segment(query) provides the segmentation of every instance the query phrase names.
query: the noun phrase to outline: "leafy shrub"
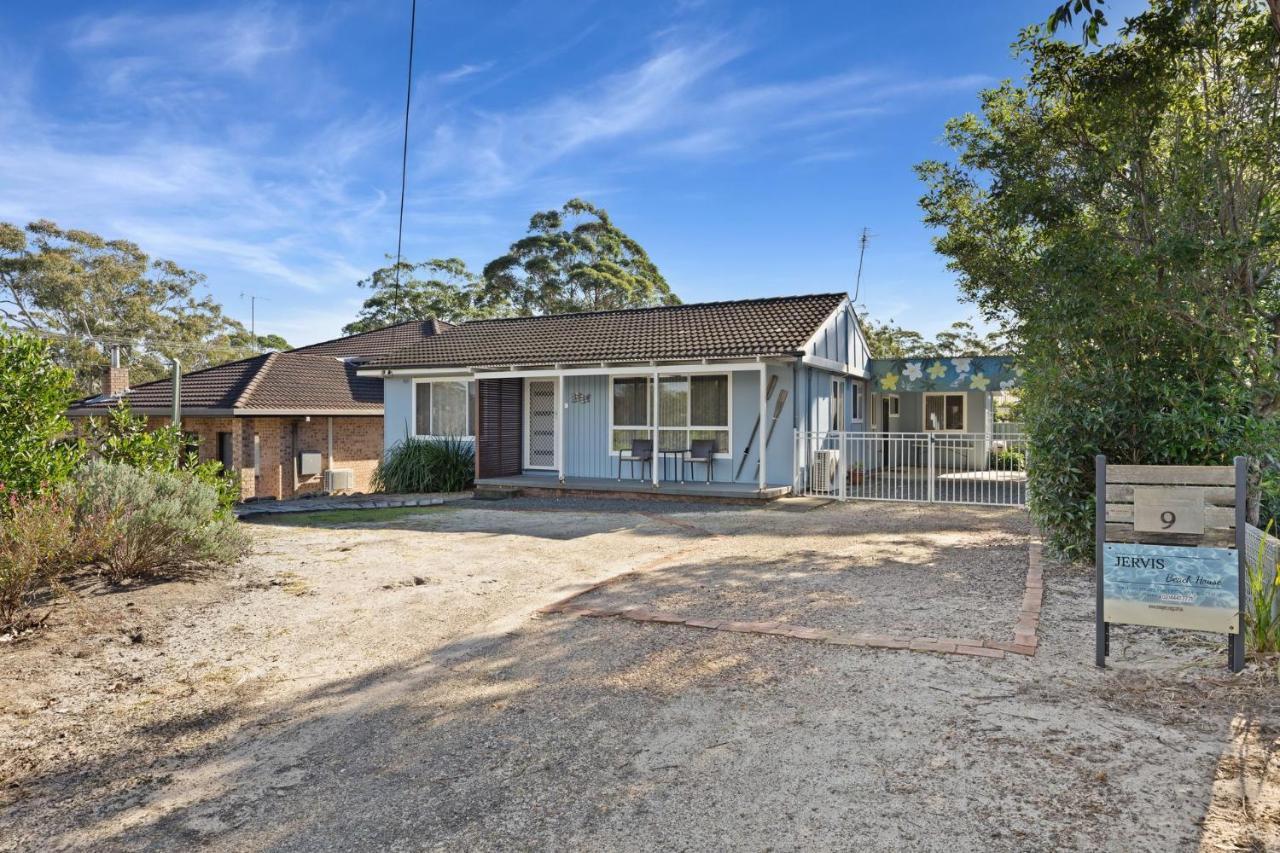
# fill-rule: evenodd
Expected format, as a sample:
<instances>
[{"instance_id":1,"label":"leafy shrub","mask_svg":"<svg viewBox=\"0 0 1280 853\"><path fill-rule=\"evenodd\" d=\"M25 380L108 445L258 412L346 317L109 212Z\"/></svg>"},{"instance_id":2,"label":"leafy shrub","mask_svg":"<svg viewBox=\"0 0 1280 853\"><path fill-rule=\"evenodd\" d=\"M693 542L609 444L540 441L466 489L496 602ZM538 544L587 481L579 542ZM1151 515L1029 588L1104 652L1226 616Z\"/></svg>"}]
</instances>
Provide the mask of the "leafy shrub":
<instances>
[{"instance_id":1,"label":"leafy shrub","mask_svg":"<svg viewBox=\"0 0 1280 853\"><path fill-rule=\"evenodd\" d=\"M1276 572L1276 567L1268 562L1267 536L1260 540L1255 558L1247 564L1248 605L1245 610L1246 637L1249 647L1259 654L1265 655L1280 651L1280 615L1276 611L1277 598L1280 591L1280 572ZM1269 523L1264 532L1269 535L1275 531L1277 525Z\"/></svg>"},{"instance_id":2,"label":"leafy shrub","mask_svg":"<svg viewBox=\"0 0 1280 853\"><path fill-rule=\"evenodd\" d=\"M20 335L0 335L0 449L0 491L21 496L32 495L49 489L68 477L84 455L78 443L64 440L71 429L64 412L72 399L74 377L72 372L56 365L48 343L37 338Z\"/></svg>"},{"instance_id":3,"label":"leafy shrub","mask_svg":"<svg viewBox=\"0 0 1280 853\"><path fill-rule=\"evenodd\" d=\"M464 490L472 484L474 475L474 448L471 442L455 438L407 438L393 447L379 464L373 478L374 488L383 491L399 493L453 492Z\"/></svg>"},{"instance_id":4,"label":"leafy shrub","mask_svg":"<svg viewBox=\"0 0 1280 853\"><path fill-rule=\"evenodd\" d=\"M36 593L97 550L96 539L99 528L95 525L76 525L75 506L58 493L49 493L23 499L11 494L7 511L0 520L0 632L22 626Z\"/></svg>"},{"instance_id":5,"label":"leafy shrub","mask_svg":"<svg viewBox=\"0 0 1280 853\"><path fill-rule=\"evenodd\" d=\"M1007 447L1002 449L991 451L991 467L998 471L1022 471L1026 469L1025 450Z\"/></svg>"},{"instance_id":6,"label":"leafy shrub","mask_svg":"<svg viewBox=\"0 0 1280 853\"><path fill-rule=\"evenodd\" d=\"M1280 530L1280 469L1269 468L1262 471L1260 486L1260 519L1259 526L1264 528L1269 524L1274 524L1276 529Z\"/></svg>"},{"instance_id":7,"label":"leafy shrub","mask_svg":"<svg viewBox=\"0 0 1280 853\"><path fill-rule=\"evenodd\" d=\"M122 402L110 409L104 419L90 418L84 431L88 450L93 456L106 462L122 464L144 470L171 473L183 470L196 479L211 486L217 491L219 507L227 514L240 496L239 479L237 473L228 471L216 460L199 462L197 454L189 447L187 438L178 427L169 425L149 430L145 417L133 415L127 401Z\"/></svg>"},{"instance_id":8,"label":"leafy shrub","mask_svg":"<svg viewBox=\"0 0 1280 853\"><path fill-rule=\"evenodd\" d=\"M182 575L235 562L248 551L248 538L236 525L234 518L220 505L218 489L187 472L149 471L95 459L82 468L66 490L69 498L75 502L77 525L91 521L102 526L102 539L94 561L102 564L105 574L114 581L135 577Z\"/></svg>"}]
</instances>

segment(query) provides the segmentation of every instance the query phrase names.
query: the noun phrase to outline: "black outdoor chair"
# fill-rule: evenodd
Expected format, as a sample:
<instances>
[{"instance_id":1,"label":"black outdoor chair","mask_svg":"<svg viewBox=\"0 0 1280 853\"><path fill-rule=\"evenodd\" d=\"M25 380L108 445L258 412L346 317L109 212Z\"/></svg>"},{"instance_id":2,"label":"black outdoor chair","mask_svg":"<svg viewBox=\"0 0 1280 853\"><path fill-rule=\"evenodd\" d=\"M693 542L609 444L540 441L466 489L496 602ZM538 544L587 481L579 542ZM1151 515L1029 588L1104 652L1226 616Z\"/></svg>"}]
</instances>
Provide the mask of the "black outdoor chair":
<instances>
[{"instance_id":1,"label":"black outdoor chair","mask_svg":"<svg viewBox=\"0 0 1280 853\"><path fill-rule=\"evenodd\" d=\"M618 481L622 479L621 472L622 462L626 460L629 464L629 474L634 478L634 463L641 462L641 478L644 478L645 464L649 465L652 471L653 455L653 439L633 439L629 453L620 453L618 459Z\"/></svg>"},{"instance_id":2,"label":"black outdoor chair","mask_svg":"<svg viewBox=\"0 0 1280 853\"><path fill-rule=\"evenodd\" d=\"M713 440L693 440L690 449L683 459L683 465L689 466L690 480L695 470L692 466L696 463L703 463L706 468L706 483L710 483L715 454L717 449L717 442Z\"/></svg>"}]
</instances>

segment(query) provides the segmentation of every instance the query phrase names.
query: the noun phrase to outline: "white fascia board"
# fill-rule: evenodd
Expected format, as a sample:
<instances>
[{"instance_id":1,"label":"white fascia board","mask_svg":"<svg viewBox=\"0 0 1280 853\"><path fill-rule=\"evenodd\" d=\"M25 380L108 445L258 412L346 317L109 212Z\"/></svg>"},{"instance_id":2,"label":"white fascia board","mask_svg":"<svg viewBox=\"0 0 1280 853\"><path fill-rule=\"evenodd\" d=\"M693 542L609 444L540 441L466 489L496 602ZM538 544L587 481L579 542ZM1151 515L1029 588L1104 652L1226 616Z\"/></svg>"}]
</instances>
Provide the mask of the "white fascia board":
<instances>
[{"instance_id":1,"label":"white fascia board","mask_svg":"<svg viewBox=\"0 0 1280 853\"><path fill-rule=\"evenodd\" d=\"M801 360L804 364L829 371L862 379L871 378L866 370L852 367L851 365L822 357L810 355L804 355Z\"/></svg>"}]
</instances>

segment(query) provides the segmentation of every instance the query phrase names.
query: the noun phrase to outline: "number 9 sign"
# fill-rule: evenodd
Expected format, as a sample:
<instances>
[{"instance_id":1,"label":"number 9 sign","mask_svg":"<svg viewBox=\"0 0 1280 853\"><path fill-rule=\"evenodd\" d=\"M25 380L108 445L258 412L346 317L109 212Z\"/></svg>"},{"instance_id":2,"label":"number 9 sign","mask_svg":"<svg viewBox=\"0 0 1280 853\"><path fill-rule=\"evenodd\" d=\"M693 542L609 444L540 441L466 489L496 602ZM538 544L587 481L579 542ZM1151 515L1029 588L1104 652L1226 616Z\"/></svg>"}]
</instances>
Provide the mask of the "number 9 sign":
<instances>
[{"instance_id":1,"label":"number 9 sign","mask_svg":"<svg viewBox=\"0 0 1280 853\"><path fill-rule=\"evenodd\" d=\"M1134 486L1134 532L1181 534L1186 535L1204 535L1204 494L1202 490L1192 487L1142 487Z\"/></svg>"}]
</instances>

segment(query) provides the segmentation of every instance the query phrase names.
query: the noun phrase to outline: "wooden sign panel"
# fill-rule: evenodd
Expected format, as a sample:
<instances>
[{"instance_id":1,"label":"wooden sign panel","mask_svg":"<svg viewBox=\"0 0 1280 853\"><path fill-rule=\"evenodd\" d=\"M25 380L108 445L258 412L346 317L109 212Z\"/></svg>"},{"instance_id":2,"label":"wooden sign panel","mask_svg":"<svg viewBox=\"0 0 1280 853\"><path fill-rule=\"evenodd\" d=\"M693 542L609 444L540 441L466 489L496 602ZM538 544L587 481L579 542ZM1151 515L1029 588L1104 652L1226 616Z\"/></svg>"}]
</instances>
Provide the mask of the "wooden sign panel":
<instances>
[{"instance_id":1,"label":"wooden sign panel","mask_svg":"<svg viewBox=\"0 0 1280 853\"><path fill-rule=\"evenodd\" d=\"M1134 531L1139 532L1203 535L1205 531L1205 500L1203 490L1190 487L1136 486L1133 493L1134 513Z\"/></svg>"}]
</instances>

